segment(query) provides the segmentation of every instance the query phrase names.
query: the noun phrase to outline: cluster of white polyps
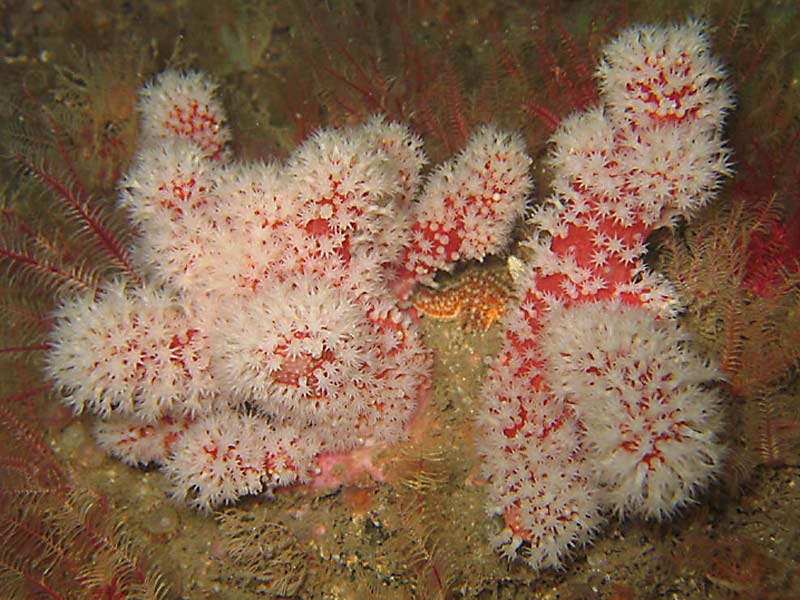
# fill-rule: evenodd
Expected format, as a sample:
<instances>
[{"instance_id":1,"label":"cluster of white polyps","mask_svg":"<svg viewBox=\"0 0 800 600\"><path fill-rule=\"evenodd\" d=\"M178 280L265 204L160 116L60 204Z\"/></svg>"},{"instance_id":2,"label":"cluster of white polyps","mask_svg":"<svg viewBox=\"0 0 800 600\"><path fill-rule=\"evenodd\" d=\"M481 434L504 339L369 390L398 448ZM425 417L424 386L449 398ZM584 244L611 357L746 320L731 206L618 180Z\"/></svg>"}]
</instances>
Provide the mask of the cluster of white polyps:
<instances>
[{"instance_id":1,"label":"cluster of white polyps","mask_svg":"<svg viewBox=\"0 0 800 600\"><path fill-rule=\"evenodd\" d=\"M400 297L435 268L445 268L461 257L480 258L504 245L513 221L522 213L530 188L529 161L518 138L487 127L477 132L458 156L434 170L423 186L421 170L426 161L418 138L402 125L376 117L356 128L321 130L297 148L282 165L232 160L229 131L213 85L201 74L168 71L141 92L142 146L121 186L121 202L138 233L132 253L142 280L110 279L91 292L65 300L57 310L45 369L69 406L98 416L97 440L114 455L129 464L159 463L172 481L173 495L203 509L294 482L348 477L340 465L360 463L368 471L375 472L367 457L348 461L348 454L402 441L429 382L430 358Z\"/></svg>"},{"instance_id":2,"label":"cluster of white polyps","mask_svg":"<svg viewBox=\"0 0 800 600\"><path fill-rule=\"evenodd\" d=\"M553 194L546 204L533 210L534 235L526 242L531 254L519 283L519 305L506 317L504 344L482 393L479 449L489 487L489 513L503 515L505 526L493 542L507 557L522 555L533 569L559 567L571 550L589 541L609 512L661 519L692 500L717 472L723 455L719 398L712 385L720 374L695 352L675 316L677 301L670 284L649 270L643 259L648 233L686 217L714 196L722 177L729 173L729 157L721 130L732 100L720 65L711 57L708 42L697 23L667 28L641 26L628 29L606 47L599 71L602 105L566 119L552 137Z\"/></svg>"}]
</instances>

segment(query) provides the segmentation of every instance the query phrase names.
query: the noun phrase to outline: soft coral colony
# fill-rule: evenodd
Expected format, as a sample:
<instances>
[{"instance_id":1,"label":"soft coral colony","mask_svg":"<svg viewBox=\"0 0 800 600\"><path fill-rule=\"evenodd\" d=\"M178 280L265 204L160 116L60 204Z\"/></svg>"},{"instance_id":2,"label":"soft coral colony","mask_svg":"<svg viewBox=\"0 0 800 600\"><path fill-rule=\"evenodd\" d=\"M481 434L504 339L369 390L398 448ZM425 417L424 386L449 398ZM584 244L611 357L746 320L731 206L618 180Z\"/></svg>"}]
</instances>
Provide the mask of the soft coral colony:
<instances>
[{"instance_id":1,"label":"soft coral colony","mask_svg":"<svg viewBox=\"0 0 800 600\"><path fill-rule=\"evenodd\" d=\"M121 201L139 234L132 254L142 281L115 278L57 308L46 370L74 411L97 414L96 438L111 454L130 464L159 463L171 480L174 495L203 510L290 483L332 479L338 461L349 461L380 476L361 449L383 448L408 436L408 424L428 390L430 358L400 298L419 280L463 257L478 258L501 247L514 220L521 214L530 189L529 162L519 138L488 127L476 132L460 155L435 169L422 187L420 174L425 161L420 140L402 125L376 117L357 128L318 131L282 164L245 163L230 158L230 134L213 85L201 74L168 71L141 92L142 147L121 187Z\"/></svg>"},{"instance_id":2,"label":"soft coral colony","mask_svg":"<svg viewBox=\"0 0 800 600\"><path fill-rule=\"evenodd\" d=\"M690 502L718 470L722 458L720 402L713 385L720 373L691 348L689 336L676 319L677 297L668 282L649 270L644 260L646 236L654 230L689 216L713 197L723 176L729 174L729 157L722 136L723 121L732 101L719 64L710 56L708 42L697 23L677 28L636 27L626 31L607 46L598 72L602 105L564 120L552 137L553 195L533 212L534 235L525 242L532 255L519 284L520 303L506 320L504 344L482 393L480 449L490 489L489 511L502 515L505 525L493 542L507 556L523 555L533 568L559 567L573 548L588 542L608 512L659 519Z\"/></svg>"},{"instance_id":3,"label":"soft coral colony","mask_svg":"<svg viewBox=\"0 0 800 600\"><path fill-rule=\"evenodd\" d=\"M486 126L476 132L459 155L421 178L425 159L420 140L403 125L375 117L357 128L318 131L281 164L243 163L229 156L230 134L212 85L201 74L166 72L141 92L142 149L121 185L121 201L139 234L133 252L140 281L119 277L62 303L56 312L46 370L72 408L97 415L97 439L109 452L130 464L158 463L170 478L174 495L203 510L291 483L331 479L334 465L361 449L381 447L403 440L429 388L430 360L404 301L411 289L462 259L481 259L506 247L531 190L530 163L520 138ZM599 74L605 104L564 121L552 139L553 197L532 213L537 232L526 243L532 256L517 283L520 304L505 317L505 342L480 396L478 445L488 486L488 510L506 521L494 544L510 557L522 552L533 569L560 566L570 549L588 541L608 511L661 518L689 501L711 478L721 462L719 401L710 385L718 373L690 349L689 338L675 319L676 299L668 283L649 271L643 260L646 235L707 203L729 166L720 128L731 99L699 26L629 29L608 46Z\"/></svg>"}]
</instances>

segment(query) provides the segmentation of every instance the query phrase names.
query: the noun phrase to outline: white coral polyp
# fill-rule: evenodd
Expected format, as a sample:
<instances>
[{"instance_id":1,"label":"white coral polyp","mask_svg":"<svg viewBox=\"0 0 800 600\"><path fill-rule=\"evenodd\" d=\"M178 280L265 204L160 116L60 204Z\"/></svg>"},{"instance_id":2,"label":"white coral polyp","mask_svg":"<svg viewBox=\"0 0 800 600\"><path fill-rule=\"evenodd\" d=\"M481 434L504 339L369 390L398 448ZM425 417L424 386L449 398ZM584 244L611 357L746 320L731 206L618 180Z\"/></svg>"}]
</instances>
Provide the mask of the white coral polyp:
<instances>
[{"instance_id":1,"label":"white coral polyp","mask_svg":"<svg viewBox=\"0 0 800 600\"><path fill-rule=\"evenodd\" d=\"M594 485L589 467L585 462L581 445L580 425L568 407L539 392L525 408L531 417L512 437L508 431L513 422L502 422L492 446L482 445L481 451L485 456L484 473L490 477L489 502L490 512L503 515L507 526L493 539L493 545L510 559L519 551L532 569L558 568L573 551L587 543L604 520L600 508L598 492ZM524 541L525 549L520 551Z\"/></svg>"},{"instance_id":2,"label":"white coral polyp","mask_svg":"<svg viewBox=\"0 0 800 600\"><path fill-rule=\"evenodd\" d=\"M720 132L711 130L696 121L687 123L666 125L656 130L620 131L620 147L616 154L619 167L625 174L625 183L628 193L635 197L638 205L636 209L644 223L657 227L668 225L676 215L689 216L707 203L717 191L722 178L731 174L728 150L725 146Z\"/></svg>"},{"instance_id":3,"label":"white coral polyp","mask_svg":"<svg viewBox=\"0 0 800 600\"><path fill-rule=\"evenodd\" d=\"M217 86L202 73L194 71L180 72L169 70L162 73L140 92L139 109L143 116L141 127L143 140L153 146L157 146L159 140L176 139L187 139L197 146L206 158L219 158L225 155L225 146L231 139L230 131L225 124L225 115L224 110L216 95Z\"/></svg>"},{"instance_id":4,"label":"white coral polyp","mask_svg":"<svg viewBox=\"0 0 800 600\"><path fill-rule=\"evenodd\" d=\"M524 143L519 136L500 131L493 127L484 126L471 136L461 153L432 172L421 192L419 202L415 208L416 229L412 233L412 243L408 253L406 268L422 277L437 269L447 269L455 260L468 259L482 260L487 254L498 252L507 244L511 228L524 211L533 184L528 172L531 160L524 151Z\"/></svg>"},{"instance_id":5,"label":"white coral polyp","mask_svg":"<svg viewBox=\"0 0 800 600\"><path fill-rule=\"evenodd\" d=\"M94 427L94 435L99 445L111 455L123 462L133 466L153 464L162 465L166 463L176 442L189 426L191 419L187 418L176 419L166 416L154 422L147 422L134 417L113 417L107 420L98 420Z\"/></svg>"},{"instance_id":6,"label":"white coral polyp","mask_svg":"<svg viewBox=\"0 0 800 600\"><path fill-rule=\"evenodd\" d=\"M360 129L340 131L329 129L319 130L301 145L292 155L287 165L287 175L294 186L291 191L302 225L316 226L317 221L330 232L378 231L382 223L376 210L387 198L391 198L399 192L399 187L383 167L385 157L379 147L368 144Z\"/></svg>"},{"instance_id":7,"label":"white coral polyp","mask_svg":"<svg viewBox=\"0 0 800 600\"><path fill-rule=\"evenodd\" d=\"M205 510L235 501L241 496L260 493L267 488L286 485L307 479L311 463L319 446L307 434L302 441L297 431L290 427L273 427L261 418L233 413L223 413L209 416L194 422L176 444L173 452L163 469L172 483L172 496L201 510Z\"/></svg>"},{"instance_id":8,"label":"white coral polyp","mask_svg":"<svg viewBox=\"0 0 800 600\"><path fill-rule=\"evenodd\" d=\"M209 368L210 355L205 334L186 312L184 306L168 293L147 287L135 287L117 281L106 284L97 297L84 295L63 303L55 313L56 324L51 333L51 347L46 360L46 371L63 392L65 402L77 412L87 410L106 418L112 415L134 415L146 420L155 420L168 412L188 414L205 411L208 398L217 389Z\"/></svg>"},{"instance_id":9,"label":"white coral polyp","mask_svg":"<svg viewBox=\"0 0 800 600\"><path fill-rule=\"evenodd\" d=\"M721 377L719 372L691 350L687 334L674 319L657 320L649 308L625 306L615 301L579 304L553 310L543 324L541 345L546 367L546 381L562 400L572 404L586 431L587 461L602 492L603 502L620 515L636 514L659 519L693 500L697 491L705 487L719 469L724 450L718 440L721 426L719 397L712 384Z\"/></svg>"},{"instance_id":10,"label":"white coral polyp","mask_svg":"<svg viewBox=\"0 0 800 600\"><path fill-rule=\"evenodd\" d=\"M669 123L656 129L616 128L603 110L599 108L567 118L552 137L553 149L549 161L554 173L553 187L554 195L548 202L564 207L560 217L563 223L572 222L582 224L606 211L620 223L629 225L638 220L651 227L670 225L677 215L689 216L707 202L719 188L721 178L731 173L728 150L725 146L720 131L711 129L704 123L694 120L683 123ZM555 233L555 224L546 228Z\"/></svg>"},{"instance_id":11,"label":"white coral polyp","mask_svg":"<svg viewBox=\"0 0 800 600\"><path fill-rule=\"evenodd\" d=\"M601 107L575 114L563 120L551 138L552 150L548 161L554 173L553 190L559 197L571 199L573 203L586 203L582 196L594 194L599 197L607 197L615 201L620 195L625 183L614 152L616 146L614 127ZM575 194L575 189L581 189L581 194ZM577 213L584 214L587 206Z\"/></svg>"},{"instance_id":12,"label":"white coral polyp","mask_svg":"<svg viewBox=\"0 0 800 600\"><path fill-rule=\"evenodd\" d=\"M483 393L494 401L480 416L477 448L482 458L482 473L488 481L487 512L502 516L506 526L492 538L492 543L507 558L522 557L532 569L559 568L574 551L589 542L604 520L599 501L599 493L585 459L582 436L582 427L570 405L560 400L536 383L540 370L541 357L535 344L537 334L530 330L529 318L536 312L533 307L524 303L506 318L509 333L513 332L513 340L507 337L500 356L509 359L500 361L491 373Z\"/></svg>"},{"instance_id":13,"label":"white coral polyp","mask_svg":"<svg viewBox=\"0 0 800 600\"><path fill-rule=\"evenodd\" d=\"M428 162L424 153L422 140L419 136L412 133L406 125L395 122L387 122L382 116L373 116L360 130L360 136L365 144L369 147L380 149L385 156L383 167L387 172L391 180L399 184L399 194L395 201L400 207L407 208L415 197L420 183L420 173L423 166Z\"/></svg>"},{"instance_id":14,"label":"white coral polyp","mask_svg":"<svg viewBox=\"0 0 800 600\"><path fill-rule=\"evenodd\" d=\"M623 32L605 47L603 61L598 71L601 92L617 118L630 121L637 127L653 127L664 123L696 119L704 120L711 129L719 128L732 103L730 91L724 82L725 72L718 60L712 56L708 40L701 23L691 22L680 26L662 27L638 25Z\"/></svg>"},{"instance_id":15,"label":"white coral polyp","mask_svg":"<svg viewBox=\"0 0 800 600\"><path fill-rule=\"evenodd\" d=\"M532 569L560 568L570 555L590 541L596 530L603 522L595 493L591 489L586 475L566 462L560 463L550 463L547 471L540 474L537 481L523 482L519 484L524 491L518 493L521 509L512 506L505 514L506 526L490 540L494 547L510 560L518 553Z\"/></svg>"},{"instance_id":16,"label":"white coral polyp","mask_svg":"<svg viewBox=\"0 0 800 600\"><path fill-rule=\"evenodd\" d=\"M355 297L336 287L334 281L315 281L310 277L297 276L286 282L270 282L267 290L246 304L236 307L227 318L227 324L219 340L220 371L228 386L239 396L254 399L258 406L268 412L277 411L291 415L301 415L316 422L334 416L353 422L365 409L368 398L365 392L375 374L375 339L362 307L355 303Z\"/></svg>"},{"instance_id":17,"label":"white coral polyp","mask_svg":"<svg viewBox=\"0 0 800 600\"><path fill-rule=\"evenodd\" d=\"M127 209L133 222L146 233L152 227L162 228L179 223L187 212L203 216L212 224L218 200L213 191L220 176L220 167L217 163L207 160L195 145L185 140L166 140L156 146L147 147L136 156L130 171L121 182L120 204Z\"/></svg>"}]
</instances>

